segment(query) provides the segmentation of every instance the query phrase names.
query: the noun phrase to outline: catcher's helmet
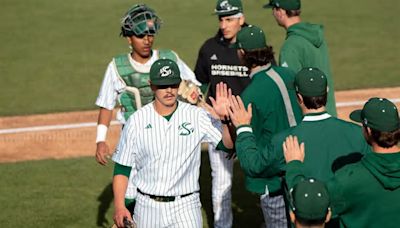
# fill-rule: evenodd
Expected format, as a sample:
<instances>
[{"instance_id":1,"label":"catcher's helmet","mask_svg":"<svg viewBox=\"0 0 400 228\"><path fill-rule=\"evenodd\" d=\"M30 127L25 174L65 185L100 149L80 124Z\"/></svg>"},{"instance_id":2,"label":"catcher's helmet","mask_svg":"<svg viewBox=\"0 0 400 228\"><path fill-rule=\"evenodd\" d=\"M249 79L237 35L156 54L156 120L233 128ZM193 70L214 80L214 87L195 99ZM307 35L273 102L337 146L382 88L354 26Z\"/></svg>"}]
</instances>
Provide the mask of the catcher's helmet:
<instances>
[{"instance_id":1,"label":"catcher's helmet","mask_svg":"<svg viewBox=\"0 0 400 228\"><path fill-rule=\"evenodd\" d=\"M130 36L153 35L157 33L161 26L161 20L155 13L155 11L144 4L137 4L130 8L124 16L121 21L121 35L125 37Z\"/></svg>"}]
</instances>

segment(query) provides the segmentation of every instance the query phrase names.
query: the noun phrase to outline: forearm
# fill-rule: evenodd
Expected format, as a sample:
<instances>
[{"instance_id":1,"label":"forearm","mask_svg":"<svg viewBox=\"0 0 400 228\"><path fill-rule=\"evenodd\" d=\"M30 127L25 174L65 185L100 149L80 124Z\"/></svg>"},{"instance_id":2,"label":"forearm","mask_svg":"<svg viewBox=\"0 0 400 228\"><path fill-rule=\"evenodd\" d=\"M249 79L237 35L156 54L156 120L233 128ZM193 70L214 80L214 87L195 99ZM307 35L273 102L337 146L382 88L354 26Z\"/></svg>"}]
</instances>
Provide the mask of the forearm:
<instances>
[{"instance_id":1,"label":"forearm","mask_svg":"<svg viewBox=\"0 0 400 228\"><path fill-rule=\"evenodd\" d=\"M113 186L114 200L114 204L115 208L124 208L125 206L125 197L126 191L128 184L128 177L124 176L126 175L118 174L113 177Z\"/></svg>"},{"instance_id":2,"label":"forearm","mask_svg":"<svg viewBox=\"0 0 400 228\"><path fill-rule=\"evenodd\" d=\"M231 134L229 126L229 124L222 124L222 141L224 145L227 149L233 149L234 145Z\"/></svg>"},{"instance_id":3,"label":"forearm","mask_svg":"<svg viewBox=\"0 0 400 228\"><path fill-rule=\"evenodd\" d=\"M272 146L268 145L263 148L258 148L256 142L255 136L250 132L240 132L240 127L239 129L237 139L235 144L236 152L242 168L246 174L246 175L254 177L270 177L276 175L282 171L283 165L283 161L282 156L278 156L277 153Z\"/></svg>"},{"instance_id":4,"label":"forearm","mask_svg":"<svg viewBox=\"0 0 400 228\"><path fill-rule=\"evenodd\" d=\"M299 160L294 160L286 164L286 172L285 177L287 185L289 189L296 185L299 181L305 177L304 171L304 167L303 163Z\"/></svg>"},{"instance_id":5,"label":"forearm","mask_svg":"<svg viewBox=\"0 0 400 228\"><path fill-rule=\"evenodd\" d=\"M100 125L101 124L106 126L109 127L112 117L112 112L114 111L110 110L109 110L105 108L100 108L98 119L98 125Z\"/></svg>"},{"instance_id":6,"label":"forearm","mask_svg":"<svg viewBox=\"0 0 400 228\"><path fill-rule=\"evenodd\" d=\"M110 124L112 116L112 110L109 110L104 108L100 108L98 119L97 131L96 138L96 143L103 142L107 141L106 140L108 128Z\"/></svg>"}]
</instances>

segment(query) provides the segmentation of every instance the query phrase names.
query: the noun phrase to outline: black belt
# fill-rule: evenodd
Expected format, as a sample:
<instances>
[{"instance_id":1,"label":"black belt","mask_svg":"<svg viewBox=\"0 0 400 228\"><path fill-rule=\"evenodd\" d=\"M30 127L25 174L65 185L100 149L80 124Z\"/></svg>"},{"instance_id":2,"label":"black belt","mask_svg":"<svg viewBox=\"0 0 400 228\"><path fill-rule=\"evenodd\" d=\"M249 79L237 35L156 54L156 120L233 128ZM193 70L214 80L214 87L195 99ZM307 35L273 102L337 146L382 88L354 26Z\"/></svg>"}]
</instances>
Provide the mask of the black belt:
<instances>
[{"instance_id":1,"label":"black belt","mask_svg":"<svg viewBox=\"0 0 400 228\"><path fill-rule=\"evenodd\" d=\"M197 192L197 191L182 195L178 196L160 196L148 194L143 192L139 189L136 190L140 193L140 194L145 195L154 200L160 202L170 202L174 201L179 197L181 198L186 197L193 194Z\"/></svg>"},{"instance_id":2,"label":"black belt","mask_svg":"<svg viewBox=\"0 0 400 228\"><path fill-rule=\"evenodd\" d=\"M284 191L281 189L278 190L274 192L270 193L269 194L270 197L275 197L280 196L284 194Z\"/></svg>"}]
</instances>

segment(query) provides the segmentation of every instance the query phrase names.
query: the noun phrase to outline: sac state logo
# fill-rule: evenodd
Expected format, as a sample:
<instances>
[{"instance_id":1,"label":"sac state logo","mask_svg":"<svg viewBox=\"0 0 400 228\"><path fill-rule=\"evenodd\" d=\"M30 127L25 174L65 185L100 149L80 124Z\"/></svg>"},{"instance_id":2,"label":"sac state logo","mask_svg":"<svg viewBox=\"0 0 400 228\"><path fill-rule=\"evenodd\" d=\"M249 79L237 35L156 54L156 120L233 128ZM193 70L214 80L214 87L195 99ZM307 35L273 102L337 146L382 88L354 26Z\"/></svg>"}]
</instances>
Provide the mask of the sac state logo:
<instances>
[{"instance_id":1,"label":"sac state logo","mask_svg":"<svg viewBox=\"0 0 400 228\"><path fill-rule=\"evenodd\" d=\"M169 66L165 66L161 68L160 71L160 76L163 77L167 77L171 75L172 73L172 71Z\"/></svg>"},{"instance_id":2,"label":"sac state logo","mask_svg":"<svg viewBox=\"0 0 400 228\"><path fill-rule=\"evenodd\" d=\"M194 127L193 129L192 124L188 122L185 122L180 125L179 125L178 129L179 135L183 136L187 136L194 132Z\"/></svg>"}]
</instances>

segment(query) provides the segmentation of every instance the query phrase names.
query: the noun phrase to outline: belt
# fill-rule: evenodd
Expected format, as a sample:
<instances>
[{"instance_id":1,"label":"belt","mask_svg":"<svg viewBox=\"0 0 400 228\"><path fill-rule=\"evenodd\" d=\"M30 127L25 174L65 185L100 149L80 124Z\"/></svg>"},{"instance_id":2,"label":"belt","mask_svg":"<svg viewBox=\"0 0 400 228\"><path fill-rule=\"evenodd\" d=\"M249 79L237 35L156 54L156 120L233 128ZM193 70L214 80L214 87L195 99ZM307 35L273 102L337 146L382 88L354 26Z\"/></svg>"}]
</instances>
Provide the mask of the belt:
<instances>
[{"instance_id":1,"label":"belt","mask_svg":"<svg viewBox=\"0 0 400 228\"><path fill-rule=\"evenodd\" d=\"M199 191L197 191L186 194L178 196L160 196L149 194L143 192L139 189L136 190L140 193L140 194L145 195L154 200L160 202L171 202L176 200L177 199L181 198L186 197L195 193Z\"/></svg>"},{"instance_id":2,"label":"belt","mask_svg":"<svg viewBox=\"0 0 400 228\"><path fill-rule=\"evenodd\" d=\"M284 191L281 189L278 190L274 192L270 193L269 194L270 197L275 197L280 196L284 194Z\"/></svg>"}]
</instances>

